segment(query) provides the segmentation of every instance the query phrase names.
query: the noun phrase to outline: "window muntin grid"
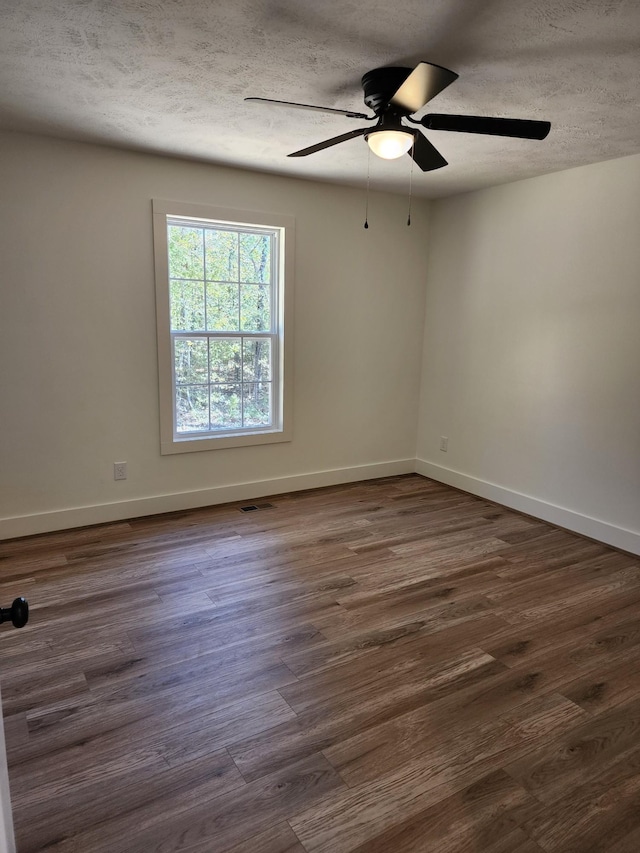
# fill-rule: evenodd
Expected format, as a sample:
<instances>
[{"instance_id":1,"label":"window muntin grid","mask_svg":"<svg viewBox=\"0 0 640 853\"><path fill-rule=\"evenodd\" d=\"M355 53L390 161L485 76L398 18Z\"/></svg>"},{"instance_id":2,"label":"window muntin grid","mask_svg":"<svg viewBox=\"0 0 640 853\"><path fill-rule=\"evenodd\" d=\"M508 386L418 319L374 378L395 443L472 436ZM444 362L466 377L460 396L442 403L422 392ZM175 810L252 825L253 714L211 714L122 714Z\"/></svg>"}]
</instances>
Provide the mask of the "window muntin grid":
<instances>
[{"instance_id":1,"label":"window muntin grid","mask_svg":"<svg viewBox=\"0 0 640 853\"><path fill-rule=\"evenodd\" d=\"M167 217L171 349L174 393L174 438L246 434L278 428L279 394L279 346L278 309L279 229Z\"/></svg>"}]
</instances>

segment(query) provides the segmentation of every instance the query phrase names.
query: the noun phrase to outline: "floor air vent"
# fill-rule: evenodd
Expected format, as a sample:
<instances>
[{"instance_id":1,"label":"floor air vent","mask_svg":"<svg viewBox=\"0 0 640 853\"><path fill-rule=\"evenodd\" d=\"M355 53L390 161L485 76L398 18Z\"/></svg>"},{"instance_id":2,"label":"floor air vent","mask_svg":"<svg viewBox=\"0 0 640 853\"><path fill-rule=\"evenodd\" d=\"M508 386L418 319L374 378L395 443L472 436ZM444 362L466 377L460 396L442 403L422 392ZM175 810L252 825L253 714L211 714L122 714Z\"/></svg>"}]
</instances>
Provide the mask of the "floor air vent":
<instances>
[{"instance_id":1,"label":"floor air vent","mask_svg":"<svg viewBox=\"0 0 640 853\"><path fill-rule=\"evenodd\" d=\"M250 512L260 510L269 509L274 507L274 505L270 503L262 503L264 504L252 505L247 505L239 508L241 512Z\"/></svg>"}]
</instances>

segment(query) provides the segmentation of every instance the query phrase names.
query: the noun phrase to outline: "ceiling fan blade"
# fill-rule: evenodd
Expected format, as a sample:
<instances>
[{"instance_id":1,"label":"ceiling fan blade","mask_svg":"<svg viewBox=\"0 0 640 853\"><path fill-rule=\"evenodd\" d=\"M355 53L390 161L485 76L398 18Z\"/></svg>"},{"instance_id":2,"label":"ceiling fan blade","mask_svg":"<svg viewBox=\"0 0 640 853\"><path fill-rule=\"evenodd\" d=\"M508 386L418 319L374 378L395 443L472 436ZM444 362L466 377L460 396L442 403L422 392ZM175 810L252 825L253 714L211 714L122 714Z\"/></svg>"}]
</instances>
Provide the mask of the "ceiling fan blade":
<instances>
[{"instance_id":1,"label":"ceiling fan blade","mask_svg":"<svg viewBox=\"0 0 640 853\"><path fill-rule=\"evenodd\" d=\"M249 97L244 99L245 101L262 103L285 106L315 111L327 112L342 115L350 118L367 119L373 118L362 113L334 108L325 107L285 101L258 97Z\"/></svg>"},{"instance_id":2,"label":"ceiling fan blade","mask_svg":"<svg viewBox=\"0 0 640 853\"><path fill-rule=\"evenodd\" d=\"M292 153L286 156L293 157L300 157L309 155L356 137L364 135L370 132L370 128L361 128L324 141L304 149Z\"/></svg>"},{"instance_id":3,"label":"ceiling fan blade","mask_svg":"<svg viewBox=\"0 0 640 853\"><path fill-rule=\"evenodd\" d=\"M414 134L414 144L408 153L413 159L417 166L423 171L431 171L448 165L448 163L426 137L421 132L417 131Z\"/></svg>"},{"instance_id":4,"label":"ceiling fan blade","mask_svg":"<svg viewBox=\"0 0 640 853\"><path fill-rule=\"evenodd\" d=\"M396 91L390 100L390 104L406 110L411 113L416 112L458 78L458 74L440 66L425 62L420 62Z\"/></svg>"},{"instance_id":5,"label":"ceiling fan blade","mask_svg":"<svg viewBox=\"0 0 640 853\"><path fill-rule=\"evenodd\" d=\"M538 140L542 140L548 135L551 126L549 122L529 120L453 115L430 114L421 118L421 122L427 129L471 133Z\"/></svg>"}]
</instances>

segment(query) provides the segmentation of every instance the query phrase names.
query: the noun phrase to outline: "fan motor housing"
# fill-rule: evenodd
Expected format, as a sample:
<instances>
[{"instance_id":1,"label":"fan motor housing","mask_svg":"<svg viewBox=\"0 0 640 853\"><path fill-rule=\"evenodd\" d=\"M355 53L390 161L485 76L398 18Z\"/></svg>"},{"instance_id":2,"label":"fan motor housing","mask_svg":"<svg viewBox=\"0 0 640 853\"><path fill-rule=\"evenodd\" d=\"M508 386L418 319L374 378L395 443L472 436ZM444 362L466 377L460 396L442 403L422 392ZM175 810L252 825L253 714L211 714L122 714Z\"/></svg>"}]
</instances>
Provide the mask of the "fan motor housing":
<instances>
[{"instance_id":1,"label":"fan motor housing","mask_svg":"<svg viewBox=\"0 0 640 853\"><path fill-rule=\"evenodd\" d=\"M413 69L404 67L386 67L372 70L364 75L361 82L364 92L364 103L378 116L386 110L392 97L409 75ZM408 115L410 111L394 107L394 111L400 115Z\"/></svg>"}]
</instances>

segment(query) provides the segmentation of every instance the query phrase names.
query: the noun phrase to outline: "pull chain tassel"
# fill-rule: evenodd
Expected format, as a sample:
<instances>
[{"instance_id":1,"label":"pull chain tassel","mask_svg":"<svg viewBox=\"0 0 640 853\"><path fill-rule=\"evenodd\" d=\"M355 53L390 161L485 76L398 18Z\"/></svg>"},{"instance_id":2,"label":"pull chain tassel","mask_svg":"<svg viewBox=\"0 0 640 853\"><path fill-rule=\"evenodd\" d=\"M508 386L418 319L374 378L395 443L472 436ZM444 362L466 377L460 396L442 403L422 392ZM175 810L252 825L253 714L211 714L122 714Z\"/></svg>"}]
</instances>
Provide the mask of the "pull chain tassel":
<instances>
[{"instance_id":1,"label":"pull chain tassel","mask_svg":"<svg viewBox=\"0 0 640 853\"><path fill-rule=\"evenodd\" d=\"M370 164L371 150L367 145L368 149L367 172L366 201L365 216L364 229L369 229L368 218L369 191L370 177Z\"/></svg>"}]
</instances>

